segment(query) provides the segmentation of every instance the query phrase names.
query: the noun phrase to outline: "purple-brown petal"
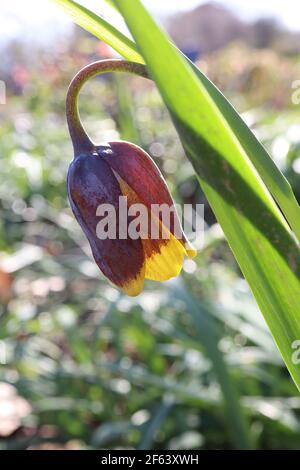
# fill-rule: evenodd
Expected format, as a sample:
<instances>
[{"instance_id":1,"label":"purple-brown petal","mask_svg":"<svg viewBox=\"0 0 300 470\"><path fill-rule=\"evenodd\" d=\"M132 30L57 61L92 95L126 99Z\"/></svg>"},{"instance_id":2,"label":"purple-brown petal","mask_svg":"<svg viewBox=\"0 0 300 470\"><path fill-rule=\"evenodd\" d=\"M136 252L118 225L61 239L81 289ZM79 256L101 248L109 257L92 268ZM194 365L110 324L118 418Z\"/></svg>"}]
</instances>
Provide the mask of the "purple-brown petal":
<instances>
[{"instance_id":1,"label":"purple-brown petal","mask_svg":"<svg viewBox=\"0 0 300 470\"><path fill-rule=\"evenodd\" d=\"M115 141L103 146L98 146L97 150L99 154L109 165L132 189L138 196L139 200L145 204L151 211L151 204L159 205L166 204L170 207L174 206L174 202L164 178L159 169L149 155L141 148L131 143L123 141ZM170 217L170 226L167 227L169 231L185 245L188 247L189 243L183 231L179 220L176 213L174 217ZM160 221L162 219L161 214L159 214Z\"/></svg>"},{"instance_id":2,"label":"purple-brown petal","mask_svg":"<svg viewBox=\"0 0 300 470\"><path fill-rule=\"evenodd\" d=\"M97 225L100 219L96 214L97 208L102 204L111 204L116 210L116 219L118 223L119 198L122 194L119 184L107 162L95 153L78 156L70 165L68 175L68 195L71 207L76 218L83 230L90 244L95 261L105 276L125 291L135 293L135 288L130 288L131 284L139 283L136 287L136 294L143 283L144 263L143 247L140 239L135 240L129 239L98 239L96 232Z\"/></svg>"}]
</instances>

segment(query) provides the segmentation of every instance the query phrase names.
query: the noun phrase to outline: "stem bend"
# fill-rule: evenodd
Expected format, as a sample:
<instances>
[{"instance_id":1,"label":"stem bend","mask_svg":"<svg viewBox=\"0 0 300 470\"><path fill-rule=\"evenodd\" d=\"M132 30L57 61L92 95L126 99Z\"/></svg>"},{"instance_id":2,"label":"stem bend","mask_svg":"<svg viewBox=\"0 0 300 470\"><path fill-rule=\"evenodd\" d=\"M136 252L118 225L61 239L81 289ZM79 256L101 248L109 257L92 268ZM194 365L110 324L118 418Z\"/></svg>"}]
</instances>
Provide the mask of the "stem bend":
<instances>
[{"instance_id":1,"label":"stem bend","mask_svg":"<svg viewBox=\"0 0 300 470\"><path fill-rule=\"evenodd\" d=\"M81 122L78 107L78 97L81 89L87 81L97 75L112 72L125 72L137 75L145 78L149 78L146 68L143 64L117 59L107 59L94 62L86 66L79 71L72 80L68 89L66 101L66 113L68 126L73 145L75 158L80 153L93 150L95 146L87 134Z\"/></svg>"}]
</instances>

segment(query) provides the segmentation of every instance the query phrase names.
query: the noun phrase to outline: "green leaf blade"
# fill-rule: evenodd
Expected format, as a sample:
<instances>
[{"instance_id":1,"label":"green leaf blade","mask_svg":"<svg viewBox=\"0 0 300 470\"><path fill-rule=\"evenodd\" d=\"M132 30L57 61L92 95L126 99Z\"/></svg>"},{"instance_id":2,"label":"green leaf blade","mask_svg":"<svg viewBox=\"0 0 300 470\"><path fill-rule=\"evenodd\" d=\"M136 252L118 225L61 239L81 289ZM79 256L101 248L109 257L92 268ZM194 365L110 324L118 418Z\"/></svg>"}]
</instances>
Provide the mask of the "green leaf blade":
<instances>
[{"instance_id":1,"label":"green leaf blade","mask_svg":"<svg viewBox=\"0 0 300 470\"><path fill-rule=\"evenodd\" d=\"M137 62L143 63L143 58L138 52L133 42L115 28L103 18L92 12L91 10L72 0L51 0L61 7L73 20L77 24L97 37L105 42L113 48L120 54L130 60Z\"/></svg>"},{"instance_id":2,"label":"green leaf blade","mask_svg":"<svg viewBox=\"0 0 300 470\"><path fill-rule=\"evenodd\" d=\"M120 0L115 0L115 4L123 15L170 112L186 151L193 164L205 193L221 225L238 262L255 296L296 384L300 389L300 369L292 360L292 342L300 338L300 257L298 245L289 230L285 221L258 174L254 168L239 141L218 107L194 73L158 27L138 0L124 3Z\"/></svg>"}]
</instances>

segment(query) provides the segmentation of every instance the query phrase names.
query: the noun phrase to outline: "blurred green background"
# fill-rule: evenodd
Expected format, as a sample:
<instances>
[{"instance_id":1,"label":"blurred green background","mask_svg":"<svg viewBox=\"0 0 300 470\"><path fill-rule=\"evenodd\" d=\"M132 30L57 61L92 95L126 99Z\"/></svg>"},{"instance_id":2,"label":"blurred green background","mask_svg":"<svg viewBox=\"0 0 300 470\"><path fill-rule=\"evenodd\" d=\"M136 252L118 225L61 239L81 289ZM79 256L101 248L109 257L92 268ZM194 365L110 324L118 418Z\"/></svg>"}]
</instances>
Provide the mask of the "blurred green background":
<instances>
[{"instance_id":1,"label":"blurred green background","mask_svg":"<svg viewBox=\"0 0 300 470\"><path fill-rule=\"evenodd\" d=\"M206 230L204 246L195 260L186 260L181 278L161 285L148 281L144 292L136 298L128 298L109 285L92 260L87 243L69 208L66 193L66 175L72 152L64 115L64 102L68 83L81 66L112 53L105 46L77 28L71 39L52 50L37 50L29 56L18 42L7 47L11 63L1 69L7 92L7 103L0 106L0 383L0 449L105 449L229 449L250 446L262 449L300 449L300 399L260 313L197 183L191 166L185 157L168 115L154 86L140 79L116 75L93 80L84 89L80 101L83 120L92 138L97 141L120 139L131 140L146 149L161 169L178 203L205 203ZM235 105L288 177L300 200L300 139L299 108L291 102L291 83L300 77L300 51L290 47L285 35L274 34L264 45L250 45L240 37L199 56L198 64Z\"/></svg>"}]
</instances>

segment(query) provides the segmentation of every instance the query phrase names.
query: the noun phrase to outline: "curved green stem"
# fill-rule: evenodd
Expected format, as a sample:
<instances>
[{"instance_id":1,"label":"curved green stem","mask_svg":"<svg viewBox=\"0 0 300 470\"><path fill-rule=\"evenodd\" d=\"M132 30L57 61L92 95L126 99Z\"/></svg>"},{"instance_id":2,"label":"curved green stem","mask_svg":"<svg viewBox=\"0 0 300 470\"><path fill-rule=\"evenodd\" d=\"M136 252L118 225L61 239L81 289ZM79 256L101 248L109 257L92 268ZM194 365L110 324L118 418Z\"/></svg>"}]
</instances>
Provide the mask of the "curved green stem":
<instances>
[{"instance_id":1,"label":"curved green stem","mask_svg":"<svg viewBox=\"0 0 300 470\"><path fill-rule=\"evenodd\" d=\"M66 111L68 126L74 149L74 155L75 157L84 152L93 150L95 146L87 134L81 122L78 107L78 97L81 89L87 81L97 75L110 72L126 72L140 76L144 78L149 78L147 71L145 66L141 64L117 59L110 60L103 60L92 63L80 70L75 76L71 82L67 93L66 104Z\"/></svg>"}]
</instances>

